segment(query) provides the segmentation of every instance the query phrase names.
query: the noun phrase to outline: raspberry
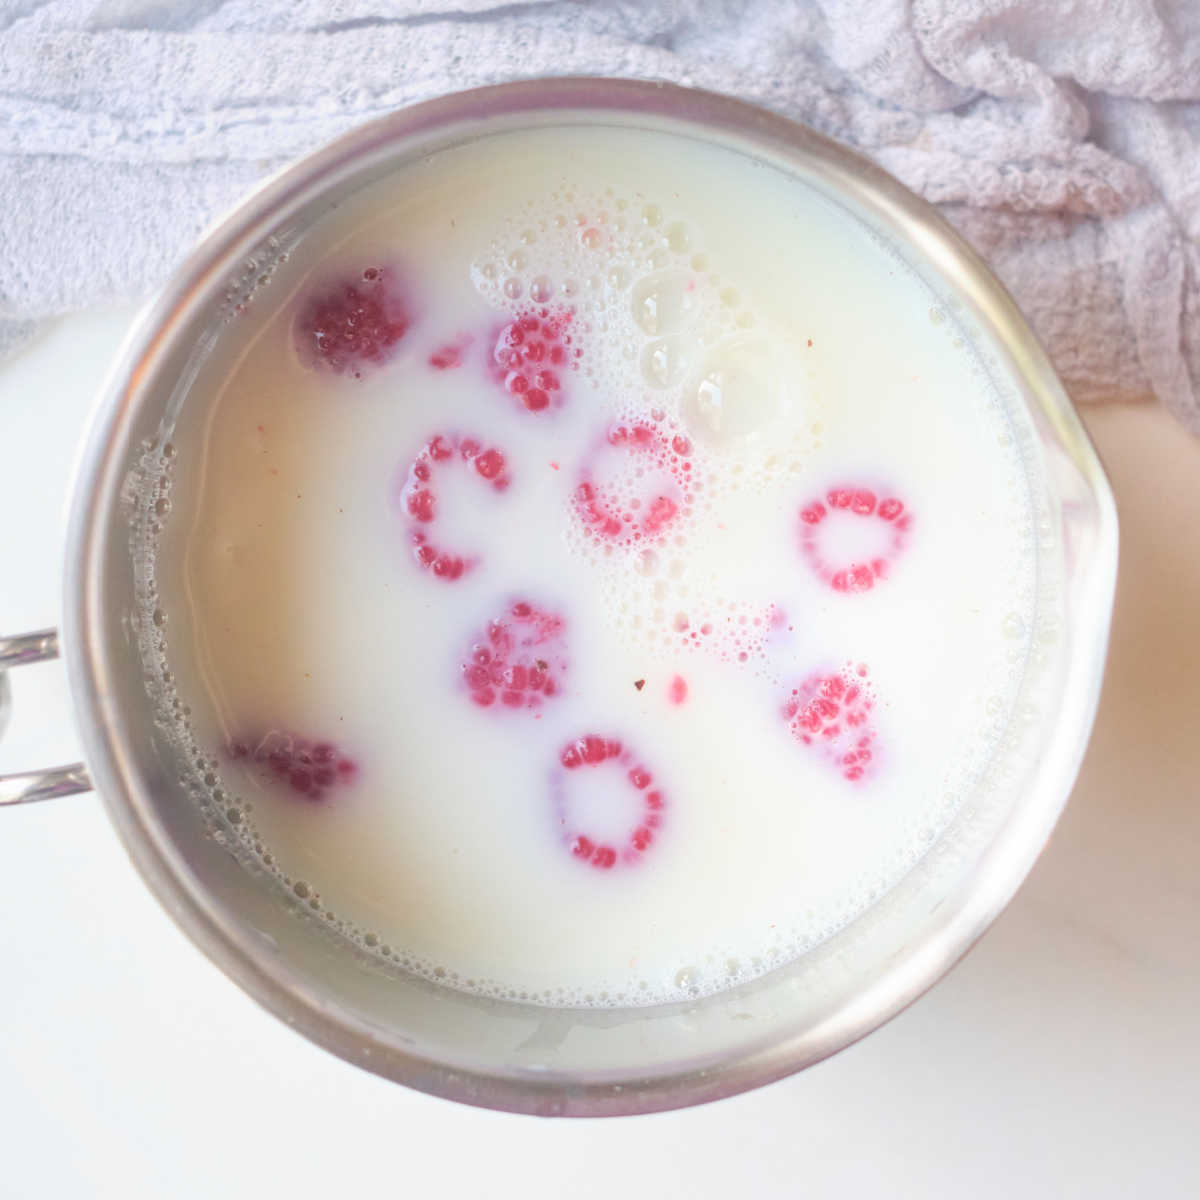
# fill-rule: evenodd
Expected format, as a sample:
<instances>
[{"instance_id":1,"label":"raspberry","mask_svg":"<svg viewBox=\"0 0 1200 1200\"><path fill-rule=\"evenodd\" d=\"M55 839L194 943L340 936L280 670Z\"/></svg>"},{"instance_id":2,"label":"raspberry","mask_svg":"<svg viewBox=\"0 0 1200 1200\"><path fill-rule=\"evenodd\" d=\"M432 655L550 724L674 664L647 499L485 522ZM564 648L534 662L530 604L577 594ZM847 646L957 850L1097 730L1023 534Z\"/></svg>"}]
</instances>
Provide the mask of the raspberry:
<instances>
[{"instance_id":1,"label":"raspberry","mask_svg":"<svg viewBox=\"0 0 1200 1200\"><path fill-rule=\"evenodd\" d=\"M576 368L580 350L572 345L572 336L569 330L574 310L539 308L519 315L500 329L496 336L492 353L493 374L499 384L528 412L541 412L561 406L564 400L564 373Z\"/></svg>"},{"instance_id":2,"label":"raspberry","mask_svg":"<svg viewBox=\"0 0 1200 1200\"><path fill-rule=\"evenodd\" d=\"M661 828L665 799L661 789L652 787L654 780L652 773L617 739L588 734L567 743L559 753L560 771L555 773L552 788L555 814L564 843L574 857L600 870L610 870L620 862L626 865L636 865L653 843ZM636 814L626 833L614 838L606 838L578 828L570 813L568 779L572 772L599 768L613 771L614 787L630 788L636 805Z\"/></svg>"},{"instance_id":3,"label":"raspberry","mask_svg":"<svg viewBox=\"0 0 1200 1200\"><path fill-rule=\"evenodd\" d=\"M872 490L859 487L833 487L823 500L814 500L800 510L800 545L802 553L816 574L838 593L868 592L887 576L893 564L905 547L912 519L901 500L891 497L880 500ZM878 552L863 555L861 561L839 562L823 548L823 543L832 536L830 529L833 523L848 519L869 520L881 534Z\"/></svg>"},{"instance_id":4,"label":"raspberry","mask_svg":"<svg viewBox=\"0 0 1200 1200\"><path fill-rule=\"evenodd\" d=\"M313 802L323 800L329 788L351 783L358 773L357 764L330 741L316 741L290 733L272 731L258 739L238 739L230 742L226 750L232 760L254 765L259 776Z\"/></svg>"},{"instance_id":5,"label":"raspberry","mask_svg":"<svg viewBox=\"0 0 1200 1200\"><path fill-rule=\"evenodd\" d=\"M495 447L484 449L476 439L435 434L419 453L410 468L400 489L400 497L403 510L411 520L409 538L417 564L431 572L435 577L450 581L460 579L474 564L476 560L438 549L430 540L425 528L435 522L437 517L437 496L433 485L434 471L460 461L483 482L499 493L505 491L510 483L504 454Z\"/></svg>"},{"instance_id":6,"label":"raspberry","mask_svg":"<svg viewBox=\"0 0 1200 1200\"><path fill-rule=\"evenodd\" d=\"M581 472L572 500L577 516L596 540L628 545L646 545L660 540L690 506L692 497L692 447L687 438L656 426L656 417L612 426ZM595 468L608 466L606 482L597 482ZM614 450L620 454L613 472Z\"/></svg>"},{"instance_id":7,"label":"raspberry","mask_svg":"<svg viewBox=\"0 0 1200 1200\"><path fill-rule=\"evenodd\" d=\"M358 275L347 277L323 293L309 297L298 315L294 328L294 340L301 359L307 366L361 378L365 370L383 365L411 325L412 319L406 303L399 293L391 268L369 266Z\"/></svg>"},{"instance_id":8,"label":"raspberry","mask_svg":"<svg viewBox=\"0 0 1200 1200\"><path fill-rule=\"evenodd\" d=\"M802 745L812 747L835 766L846 779L856 782L865 778L871 770L876 756L875 746L876 732L869 722L875 701L865 665L848 665L839 672L826 675L814 674L792 690L782 708L782 714L796 740Z\"/></svg>"},{"instance_id":9,"label":"raspberry","mask_svg":"<svg viewBox=\"0 0 1200 1200\"><path fill-rule=\"evenodd\" d=\"M543 610L521 599L511 604L476 636L460 661L459 667L463 682L473 702L482 708L491 708L498 700L504 708L536 710L547 700L561 694L568 666L564 618Z\"/></svg>"}]
</instances>

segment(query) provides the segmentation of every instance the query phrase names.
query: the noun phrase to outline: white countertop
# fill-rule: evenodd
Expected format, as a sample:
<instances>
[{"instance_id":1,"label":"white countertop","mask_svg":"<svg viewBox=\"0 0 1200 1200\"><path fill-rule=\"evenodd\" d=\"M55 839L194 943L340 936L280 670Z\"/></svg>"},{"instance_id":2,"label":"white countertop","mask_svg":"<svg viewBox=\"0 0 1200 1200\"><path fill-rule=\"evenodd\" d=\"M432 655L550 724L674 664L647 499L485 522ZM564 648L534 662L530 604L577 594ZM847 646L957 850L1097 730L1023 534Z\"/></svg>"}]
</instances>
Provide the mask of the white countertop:
<instances>
[{"instance_id":1,"label":"white countertop","mask_svg":"<svg viewBox=\"0 0 1200 1200\"><path fill-rule=\"evenodd\" d=\"M135 875L94 795L0 811L0 1197L350 1197L378 1191L472 1197L773 1197L1171 1197L1200 1196L1200 448L1157 409L1091 411L1086 419L1111 472L1124 528L1114 640L1100 715L1083 773L1057 834L1013 904L965 961L918 1003L880 1031L810 1071L749 1095L678 1113L611 1121L551 1122L474 1110L417 1094L361 1072L302 1040L240 993L172 924ZM63 495L89 402L131 314L113 311L71 318L0 370L0 631L25 632L57 621ZM0 752L0 772L78 758L61 664L45 664L13 675L16 715Z\"/></svg>"}]
</instances>

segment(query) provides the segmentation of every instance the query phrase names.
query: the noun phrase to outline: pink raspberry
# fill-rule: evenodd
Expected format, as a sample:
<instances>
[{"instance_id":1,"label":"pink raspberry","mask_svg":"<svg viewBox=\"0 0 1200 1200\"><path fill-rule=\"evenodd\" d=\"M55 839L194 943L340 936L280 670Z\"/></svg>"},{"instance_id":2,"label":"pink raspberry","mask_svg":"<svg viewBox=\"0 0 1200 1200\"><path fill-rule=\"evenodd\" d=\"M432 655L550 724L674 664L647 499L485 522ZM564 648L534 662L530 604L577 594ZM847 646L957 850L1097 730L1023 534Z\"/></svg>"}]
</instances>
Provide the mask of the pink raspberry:
<instances>
[{"instance_id":1,"label":"pink raspberry","mask_svg":"<svg viewBox=\"0 0 1200 1200\"><path fill-rule=\"evenodd\" d=\"M460 661L461 678L473 703L485 709L498 704L504 708L535 710L562 692L568 667L565 620L557 614L543 610L525 600L518 600L490 621L474 639Z\"/></svg>"},{"instance_id":2,"label":"pink raspberry","mask_svg":"<svg viewBox=\"0 0 1200 1200\"><path fill-rule=\"evenodd\" d=\"M835 591L845 593L869 591L887 576L906 545L912 518L899 498L889 497L879 500L875 492L867 488L843 486L831 488L822 500L813 500L800 510L800 549L813 571ZM860 561L841 559L826 545L837 537L831 528L835 521L870 521L878 527L880 543L878 552L867 555Z\"/></svg>"},{"instance_id":3,"label":"pink raspberry","mask_svg":"<svg viewBox=\"0 0 1200 1200\"><path fill-rule=\"evenodd\" d=\"M875 699L865 664L848 665L839 672L825 675L813 674L792 690L782 708L782 714L797 742L814 750L833 764L846 779L856 782L864 779L872 770L877 754L875 745L877 734L870 722Z\"/></svg>"},{"instance_id":4,"label":"pink raspberry","mask_svg":"<svg viewBox=\"0 0 1200 1200\"><path fill-rule=\"evenodd\" d=\"M510 483L505 455L496 447L484 448L478 439L448 435L434 435L420 452L409 469L400 490L401 507L410 520L409 537L417 564L431 572L435 577L448 581L460 579L475 563L476 559L437 547L429 537L429 527L437 521L437 494L434 484L435 474L458 464L464 465L477 478L494 492L504 492Z\"/></svg>"},{"instance_id":5,"label":"pink raspberry","mask_svg":"<svg viewBox=\"0 0 1200 1200\"><path fill-rule=\"evenodd\" d=\"M692 445L686 437L663 427L652 418L612 425L583 468L573 498L576 515L594 539L625 545L648 545L660 540L691 505L693 476ZM603 481L597 477L607 467Z\"/></svg>"},{"instance_id":6,"label":"pink raspberry","mask_svg":"<svg viewBox=\"0 0 1200 1200\"><path fill-rule=\"evenodd\" d=\"M551 309L543 307L526 311L503 326L497 333L492 354L493 373L496 379L524 410L537 413L563 405L566 373L575 368L581 351L572 345L570 326L574 315L571 309Z\"/></svg>"},{"instance_id":7,"label":"pink raspberry","mask_svg":"<svg viewBox=\"0 0 1200 1200\"><path fill-rule=\"evenodd\" d=\"M588 733L568 743L559 752L559 770L554 776L552 790L556 818L564 844L575 858L597 869L610 870L618 864L635 865L658 837L666 804L663 791L655 783L652 773L617 739ZM569 800L569 778L572 773L600 768L612 773L614 787L630 789L636 800L637 814L626 833L615 839L607 839L591 831L579 828L571 815Z\"/></svg>"}]
</instances>

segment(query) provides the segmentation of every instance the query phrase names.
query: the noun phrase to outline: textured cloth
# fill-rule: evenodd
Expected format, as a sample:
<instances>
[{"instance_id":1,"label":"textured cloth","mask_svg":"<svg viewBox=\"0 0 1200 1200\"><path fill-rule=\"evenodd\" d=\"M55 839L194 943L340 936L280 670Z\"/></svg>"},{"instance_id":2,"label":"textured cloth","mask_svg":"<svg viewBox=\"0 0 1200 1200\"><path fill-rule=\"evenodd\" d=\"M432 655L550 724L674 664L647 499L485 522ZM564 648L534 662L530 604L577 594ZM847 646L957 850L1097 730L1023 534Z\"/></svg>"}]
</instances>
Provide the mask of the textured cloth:
<instances>
[{"instance_id":1,"label":"textured cloth","mask_svg":"<svg viewBox=\"0 0 1200 1200\"><path fill-rule=\"evenodd\" d=\"M0 0L0 348L16 344L47 317L106 300L140 297L161 281L208 223L260 177L351 127L407 103L461 88L535 74L603 74L664 79L731 93L792 116L862 151L939 207L989 261L1026 311L1076 401L1159 399L1200 432L1200 0L679 0L675 3L441 0Z\"/></svg>"}]
</instances>

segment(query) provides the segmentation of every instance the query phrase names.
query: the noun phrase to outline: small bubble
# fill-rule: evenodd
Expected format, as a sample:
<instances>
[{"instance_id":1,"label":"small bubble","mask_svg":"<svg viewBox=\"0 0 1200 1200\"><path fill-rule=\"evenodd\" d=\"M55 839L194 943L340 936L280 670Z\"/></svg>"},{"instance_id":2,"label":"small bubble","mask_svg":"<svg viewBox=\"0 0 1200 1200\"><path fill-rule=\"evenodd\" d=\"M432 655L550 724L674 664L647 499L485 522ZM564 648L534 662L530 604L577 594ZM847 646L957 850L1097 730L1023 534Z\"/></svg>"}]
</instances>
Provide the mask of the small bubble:
<instances>
[{"instance_id":1,"label":"small bubble","mask_svg":"<svg viewBox=\"0 0 1200 1200\"><path fill-rule=\"evenodd\" d=\"M552 299L554 292L553 285L547 277L543 275L535 278L532 282L530 288L530 298L536 303L546 303Z\"/></svg>"},{"instance_id":2,"label":"small bubble","mask_svg":"<svg viewBox=\"0 0 1200 1200\"><path fill-rule=\"evenodd\" d=\"M519 279L511 276L504 281L503 290L506 297L512 300L519 299L523 292L523 285Z\"/></svg>"},{"instance_id":3,"label":"small bubble","mask_svg":"<svg viewBox=\"0 0 1200 1200\"><path fill-rule=\"evenodd\" d=\"M1012 639L1017 639L1023 636L1025 632L1025 623L1020 614L1014 612L1006 615L1002 624L1002 630L1005 637Z\"/></svg>"},{"instance_id":4,"label":"small bubble","mask_svg":"<svg viewBox=\"0 0 1200 1200\"><path fill-rule=\"evenodd\" d=\"M635 569L644 576L653 576L658 566L658 557L654 550L646 549L641 551L635 560Z\"/></svg>"},{"instance_id":5,"label":"small bubble","mask_svg":"<svg viewBox=\"0 0 1200 1200\"><path fill-rule=\"evenodd\" d=\"M587 249L594 250L601 248L604 242L604 238L602 232L594 227L588 227L581 232L580 237L581 244Z\"/></svg>"},{"instance_id":6,"label":"small bubble","mask_svg":"<svg viewBox=\"0 0 1200 1200\"><path fill-rule=\"evenodd\" d=\"M686 362L681 339L677 336L658 339L647 344L642 353L641 368L643 378L649 386L659 389L664 389L672 386L680 381L686 369Z\"/></svg>"},{"instance_id":7,"label":"small bubble","mask_svg":"<svg viewBox=\"0 0 1200 1200\"><path fill-rule=\"evenodd\" d=\"M310 889L307 883L300 881L296 881L292 886L292 890L297 897L301 899L306 899L310 894Z\"/></svg>"},{"instance_id":8,"label":"small bubble","mask_svg":"<svg viewBox=\"0 0 1200 1200\"><path fill-rule=\"evenodd\" d=\"M649 203L643 206L641 213L641 217L644 224L651 227L657 226L662 221L662 212L659 206L653 203Z\"/></svg>"},{"instance_id":9,"label":"small bubble","mask_svg":"<svg viewBox=\"0 0 1200 1200\"><path fill-rule=\"evenodd\" d=\"M639 281L632 291L630 301L632 314L636 323L646 334L663 335L678 332L692 317L695 306L694 292L692 282L685 272L676 270L650 276Z\"/></svg>"},{"instance_id":10,"label":"small bubble","mask_svg":"<svg viewBox=\"0 0 1200 1200\"><path fill-rule=\"evenodd\" d=\"M666 232L668 246L674 253L685 253L690 247L690 237L686 225L682 222L676 221L669 226Z\"/></svg>"},{"instance_id":11,"label":"small bubble","mask_svg":"<svg viewBox=\"0 0 1200 1200\"><path fill-rule=\"evenodd\" d=\"M697 968L688 966L680 969L676 974L674 980L675 987L680 990L686 990L691 991L697 988L700 974Z\"/></svg>"},{"instance_id":12,"label":"small bubble","mask_svg":"<svg viewBox=\"0 0 1200 1200\"><path fill-rule=\"evenodd\" d=\"M496 279L497 271L495 265L491 262L486 262L480 268L480 274L486 279L490 281Z\"/></svg>"}]
</instances>

